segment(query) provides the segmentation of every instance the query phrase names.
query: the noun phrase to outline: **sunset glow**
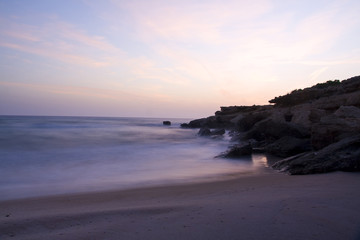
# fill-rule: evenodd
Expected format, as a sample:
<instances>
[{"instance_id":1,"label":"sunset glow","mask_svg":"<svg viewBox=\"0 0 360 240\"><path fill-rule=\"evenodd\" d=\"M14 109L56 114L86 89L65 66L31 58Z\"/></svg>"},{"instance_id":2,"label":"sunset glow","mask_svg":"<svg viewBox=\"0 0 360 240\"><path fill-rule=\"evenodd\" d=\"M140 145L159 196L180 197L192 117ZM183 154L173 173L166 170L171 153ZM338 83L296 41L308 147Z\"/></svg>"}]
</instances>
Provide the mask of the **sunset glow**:
<instances>
[{"instance_id":1,"label":"sunset glow","mask_svg":"<svg viewBox=\"0 0 360 240\"><path fill-rule=\"evenodd\" d=\"M91 1L84 0L72 1L14 1L0 1L0 115L52 115L160 117L199 117L211 115L221 106L264 104L273 97L329 80L344 79L359 75L360 63L360 20L359 16L360 4L359 0L311 1L290 1L268 0L244 1L186 1L144 1L120 1L113 0Z\"/></svg>"}]
</instances>

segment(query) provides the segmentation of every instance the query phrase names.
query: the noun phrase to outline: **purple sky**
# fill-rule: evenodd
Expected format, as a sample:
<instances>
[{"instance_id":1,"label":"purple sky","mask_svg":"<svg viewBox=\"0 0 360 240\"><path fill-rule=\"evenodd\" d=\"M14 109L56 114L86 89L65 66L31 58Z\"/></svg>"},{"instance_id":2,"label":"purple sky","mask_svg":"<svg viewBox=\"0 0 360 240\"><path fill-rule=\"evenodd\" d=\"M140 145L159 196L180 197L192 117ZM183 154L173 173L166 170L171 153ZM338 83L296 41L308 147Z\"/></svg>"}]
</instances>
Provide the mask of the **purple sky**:
<instances>
[{"instance_id":1,"label":"purple sky","mask_svg":"<svg viewBox=\"0 0 360 240\"><path fill-rule=\"evenodd\" d=\"M318 1L285 1L275 0L225 1L221 0L195 1L186 0L178 1L113 1L109 0L39 1L0 1L0 114L33 115L139 116L146 117L199 117L211 115L221 106L263 104L274 97L285 94L294 89L302 88L333 79L344 79L359 75L360 65L360 0Z\"/></svg>"}]
</instances>

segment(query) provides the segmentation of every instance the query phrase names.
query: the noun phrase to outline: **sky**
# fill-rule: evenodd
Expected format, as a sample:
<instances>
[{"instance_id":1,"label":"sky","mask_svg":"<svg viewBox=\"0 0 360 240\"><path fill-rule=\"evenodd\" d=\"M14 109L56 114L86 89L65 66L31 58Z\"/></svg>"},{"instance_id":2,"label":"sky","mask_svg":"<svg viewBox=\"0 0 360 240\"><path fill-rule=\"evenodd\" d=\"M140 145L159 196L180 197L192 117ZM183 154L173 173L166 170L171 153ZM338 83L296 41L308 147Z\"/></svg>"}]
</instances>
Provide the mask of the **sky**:
<instances>
[{"instance_id":1,"label":"sky","mask_svg":"<svg viewBox=\"0 0 360 240\"><path fill-rule=\"evenodd\" d=\"M210 116L222 106L268 104L268 100L300 88L308 87L320 82L337 79L341 80L360 75L360 0L234 0L64 0L0 0L0 115L108 116L129 117L175 117L194 118Z\"/></svg>"}]
</instances>

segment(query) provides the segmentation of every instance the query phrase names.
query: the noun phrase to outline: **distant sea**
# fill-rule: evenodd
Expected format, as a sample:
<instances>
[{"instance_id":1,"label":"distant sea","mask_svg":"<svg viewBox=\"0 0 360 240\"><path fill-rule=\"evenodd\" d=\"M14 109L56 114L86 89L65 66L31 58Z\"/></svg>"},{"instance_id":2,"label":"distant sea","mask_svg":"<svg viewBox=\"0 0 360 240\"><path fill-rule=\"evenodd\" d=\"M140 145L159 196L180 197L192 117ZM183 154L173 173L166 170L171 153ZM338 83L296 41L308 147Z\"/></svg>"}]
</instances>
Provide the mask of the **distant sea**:
<instances>
[{"instance_id":1,"label":"distant sea","mask_svg":"<svg viewBox=\"0 0 360 240\"><path fill-rule=\"evenodd\" d=\"M228 174L254 173L266 165L266 158L261 155L255 155L250 159L241 159L233 160L214 157L227 149L229 145L230 137L226 136L215 139L197 136L197 129L181 129L179 125L191 119L122 118L90 117L51 117L29 116L0 116L0 200L59 194L130 188L144 186L201 180ZM163 120L168 120L172 122L171 126L162 125Z\"/></svg>"}]
</instances>

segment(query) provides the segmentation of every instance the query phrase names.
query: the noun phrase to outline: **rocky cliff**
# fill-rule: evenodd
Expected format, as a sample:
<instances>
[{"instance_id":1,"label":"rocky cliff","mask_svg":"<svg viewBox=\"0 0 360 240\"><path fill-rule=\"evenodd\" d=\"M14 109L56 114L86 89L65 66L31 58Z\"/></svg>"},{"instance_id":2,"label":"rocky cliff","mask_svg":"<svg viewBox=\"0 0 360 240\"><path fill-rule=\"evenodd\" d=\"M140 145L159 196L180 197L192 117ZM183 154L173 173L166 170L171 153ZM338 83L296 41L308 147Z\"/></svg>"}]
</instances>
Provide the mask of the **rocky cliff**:
<instances>
[{"instance_id":1,"label":"rocky cliff","mask_svg":"<svg viewBox=\"0 0 360 240\"><path fill-rule=\"evenodd\" d=\"M273 168L293 174L300 174L319 173L339 170L350 171L360 171L360 75L343 81L336 80L323 83L300 90L295 90L288 94L270 100L271 105L259 106L237 106L223 107L212 116L206 118L198 119L182 125L182 127L201 128L200 133L223 133L223 131L217 131L209 129L229 129L236 144L222 157L232 157L244 154L248 154L252 151L263 151L285 158L274 164Z\"/></svg>"}]
</instances>

